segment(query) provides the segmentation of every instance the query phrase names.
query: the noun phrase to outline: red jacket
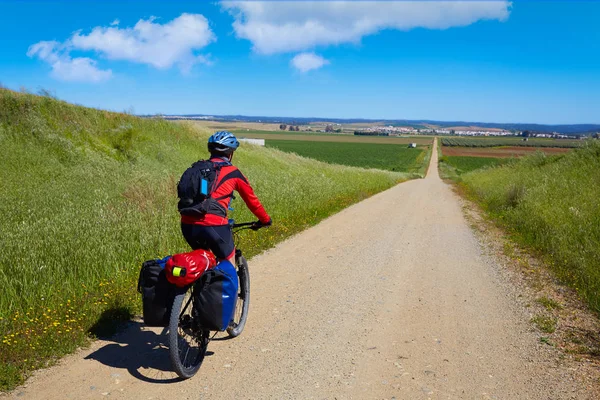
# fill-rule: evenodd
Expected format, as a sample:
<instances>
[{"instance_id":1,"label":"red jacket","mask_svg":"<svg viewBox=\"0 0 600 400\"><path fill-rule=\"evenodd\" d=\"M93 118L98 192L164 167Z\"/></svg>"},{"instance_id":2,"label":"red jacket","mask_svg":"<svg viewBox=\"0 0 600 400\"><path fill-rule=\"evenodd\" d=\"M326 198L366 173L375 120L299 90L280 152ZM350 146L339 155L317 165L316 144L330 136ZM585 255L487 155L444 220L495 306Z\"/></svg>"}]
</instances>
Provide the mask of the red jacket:
<instances>
[{"instance_id":1,"label":"red jacket","mask_svg":"<svg viewBox=\"0 0 600 400\"><path fill-rule=\"evenodd\" d=\"M259 219L261 223L268 223L271 219L258 199L248 181L238 168L232 165L221 167L214 190L210 197L217 200L222 207L226 210L233 195L234 190L238 192L252 213ZM182 215L181 219L181 223L208 226L228 225L228 220L227 216L223 217L218 215L207 213L204 217L199 219L191 216ZM219 158L211 158L210 161L219 162L224 161Z\"/></svg>"}]
</instances>

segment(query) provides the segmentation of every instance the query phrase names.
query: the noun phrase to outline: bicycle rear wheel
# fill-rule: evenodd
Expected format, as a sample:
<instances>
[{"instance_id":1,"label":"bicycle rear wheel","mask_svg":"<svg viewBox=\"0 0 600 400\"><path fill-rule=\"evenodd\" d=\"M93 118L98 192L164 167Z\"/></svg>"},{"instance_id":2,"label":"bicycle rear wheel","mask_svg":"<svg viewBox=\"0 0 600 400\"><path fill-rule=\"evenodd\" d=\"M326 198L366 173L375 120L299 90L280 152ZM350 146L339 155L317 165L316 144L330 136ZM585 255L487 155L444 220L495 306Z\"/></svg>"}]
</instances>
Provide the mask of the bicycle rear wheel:
<instances>
[{"instance_id":1,"label":"bicycle rear wheel","mask_svg":"<svg viewBox=\"0 0 600 400\"><path fill-rule=\"evenodd\" d=\"M249 309L250 291L250 282L248 266L246 259L241 255L236 261L236 266L238 277L239 288L238 289L238 296L234 313L233 319L228 328L227 331L230 337L238 337L242 332L246 323Z\"/></svg>"},{"instance_id":2,"label":"bicycle rear wheel","mask_svg":"<svg viewBox=\"0 0 600 400\"><path fill-rule=\"evenodd\" d=\"M192 290L187 290L176 295L174 299L169 322L169 352L173 367L178 376L184 379L187 379L195 375L199 369L204 359L209 339L209 331L200 329L195 323L192 312L193 310L193 303L191 299Z\"/></svg>"}]
</instances>

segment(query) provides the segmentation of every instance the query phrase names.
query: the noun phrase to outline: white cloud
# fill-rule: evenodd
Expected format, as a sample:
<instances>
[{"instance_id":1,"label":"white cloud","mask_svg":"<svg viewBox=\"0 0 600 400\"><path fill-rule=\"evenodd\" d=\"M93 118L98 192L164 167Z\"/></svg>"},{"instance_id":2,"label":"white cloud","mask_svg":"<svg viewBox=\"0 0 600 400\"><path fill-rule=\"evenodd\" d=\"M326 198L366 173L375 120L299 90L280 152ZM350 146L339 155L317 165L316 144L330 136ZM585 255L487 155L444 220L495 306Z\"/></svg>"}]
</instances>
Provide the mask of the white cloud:
<instances>
[{"instance_id":1,"label":"white cloud","mask_svg":"<svg viewBox=\"0 0 600 400\"><path fill-rule=\"evenodd\" d=\"M119 60L151 65L159 69L167 69L176 65L182 72L188 72L196 63L211 64L209 56L195 53L217 39L209 26L208 20L202 14L184 14L164 24L157 23L154 17L147 20L140 19L133 27L119 28L120 21L116 19L107 27L94 27L88 35L78 31L63 43L55 41L41 41L31 46L26 54L30 57L36 57L52 66L52 76L57 79L68 81L80 81L99 82L109 79L112 75L112 71L99 69L95 60L88 57L71 57L71 51L87 51L96 53L109 60Z\"/></svg>"},{"instance_id":2,"label":"white cloud","mask_svg":"<svg viewBox=\"0 0 600 400\"><path fill-rule=\"evenodd\" d=\"M96 61L86 57L81 57L71 58L66 49L59 43L55 41L42 41L31 46L28 50L27 54L30 58L36 56L50 65L52 69L51 76L59 80L75 82L99 82L107 80L112 76L112 70L102 70L96 67Z\"/></svg>"},{"instance_id":3,"label":"white cloud","mask_svg":"<svg viewBox=\"0 0 600 400\"><path fill-rule=\"evenodd\" d=\"M330 63L329 61L318 55L312 52L308 53L304 52L297 55L291 60L291 65L298 70L303 73L316 69L320 68L325 65Z\"/></svg>"},{"instance_id":4,"label":"white cloud","mask_svg":"<svg viewBox=\"0 0 600 400\"><path fill-rule=\"evenodd\" d=\"M264 54L303 51L319 46L334 45L344 43L358 43L363 36L374 34L383 29L410 30L414 28L443 29L460 26L465 26L484 19L505 20L509 16L511 4L507 1L304 1L223 1L221 5L235 17L233 26L237 36L252 42L254 51Z\"/></svg>"},{"instance_id":5,"label":"white cloud","mask_svg":"<svg viewBox=\"0 0 600 400\"><path fill-rule=\"evenodd\" d=\"M52 76L60 80L78 82L98 82L105 81L111 78L112 74L112 70L101 70L96 67L96 61L86 57L76 57L78 58L60 60L52 65Z\"/></svg>"},{"instance_id":6,"label":"white cloud","mask_svg":"<svg viewBox=\"0 0 600 400\"><path fill-rule=\"evenodd\" d=\"M42 60L51 63L56 62L59 58L58 52L61 47L61 43L54 41L41 41L29 47L27 54L28 57L36 56Z\"/></svg>"},{"instance_id":7,"label":"white cloud","mask_svg":"<svg viewBox=\"0 0 600 400\"><path fill-rule=\"evenodd\" d=\"M77 32L71 37L70 42L74 49L94 51L111 60L122 60L151 65L159 69L166 69L176 65L183 71L188 71L194 64L205 61L204 55L200 57L193 52L206 46L215 40L215 36L209 26L208 21L204 16L197 14L184 14L164 24L155 23L155 18L138 21L133 28L105 27L95 27L88 35Z\"/></svg>"}]
</instances>

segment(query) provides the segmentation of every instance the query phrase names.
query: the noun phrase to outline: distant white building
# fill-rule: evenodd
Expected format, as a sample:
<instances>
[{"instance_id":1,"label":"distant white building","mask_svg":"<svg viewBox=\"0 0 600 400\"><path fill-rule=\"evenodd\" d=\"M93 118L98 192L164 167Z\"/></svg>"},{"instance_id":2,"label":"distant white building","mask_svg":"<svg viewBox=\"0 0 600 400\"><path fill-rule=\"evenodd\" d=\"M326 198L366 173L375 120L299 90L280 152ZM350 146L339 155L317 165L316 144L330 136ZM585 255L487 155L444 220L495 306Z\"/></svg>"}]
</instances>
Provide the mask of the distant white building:
<instances>
[{"instance_id":1,"label":"distant white building","mask_svg":"<svg viewBox=\"0 0 600 400\"><path fill-rule=\"evenodd\" d=\"M243 138L239 138L239 141L242 142L248 143L253 145L264 146L265 146L265 139L259 139Z\"/></svg>"}]
</instances>

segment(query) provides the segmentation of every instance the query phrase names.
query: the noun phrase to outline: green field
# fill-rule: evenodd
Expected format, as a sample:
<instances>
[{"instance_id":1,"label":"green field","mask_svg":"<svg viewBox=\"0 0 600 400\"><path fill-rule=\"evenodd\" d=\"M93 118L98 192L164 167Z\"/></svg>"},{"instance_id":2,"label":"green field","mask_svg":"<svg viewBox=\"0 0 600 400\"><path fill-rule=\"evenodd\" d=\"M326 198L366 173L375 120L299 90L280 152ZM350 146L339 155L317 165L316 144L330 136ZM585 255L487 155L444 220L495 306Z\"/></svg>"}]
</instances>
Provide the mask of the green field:
<instances>
[{"instance_id":1,"label":"green field","mask_svg":"<svg viewBox=\"0 0 600 400\"><path fill-rule=\"evenodd\" d=\"M547 147L570 148L580 147L585 141L570 139L531 138L525 141L520 137L472 137L467 138L453 137L443 137L441 140L443 146L479 147L490 147L513 146L536 147Z\"/></svg>"},{"instance_id":2,"label":"green field","mask_svg":"<svg viewBox=\"0 0 600 400\"><path fill-rule=\"evenodd\" d=\"M14 387L32 370L44 366L85 343L89 335L105 334L117 323L140 311L140 302L136 287L140 263L147 259L189 250L181 236L175 187L179 176L193 161L206 156L205 145L209 132L196 129L192 125L140 118L76 106L49 98L0 90L0 142L4 151L0 163L0 286L0 390ZM243 235L240 244L248 256L254 255L349 205L408 178L407 174L362 169L318 162L277 150L241 144L234 160L251 182L275 222L271 228ZM255 219L237 199L233 218L242 221Z\"/></svg>"},{"instance_id":3,"label":"green field","mask_svg":"<svg viewBox=\"0 0 600 400\"><path fill-rule=\"evenodd\" d=\"M563 155L553 156L536 153L497 168L478 170L463 175L461 180L492 216L509 230L517 240L545 255L549 264L561 280L573 286L588 302L593 310L600 313L600 210L599 201L600 175L600 143L590 141L586 146Z\"/></svg>"},{"instance_id":4,"label":"green field","mask_svg":"<svg viewBox=\"0 0 600 400\"><path fill-rule=\"evenodd\" d=\"M488 168L506 164L512 160L508 158L493 158L479 157L457 156L443 156L439 158L440 176L445 179L452 178L456 178L459 176L472 171L483 168Z\"/></svg>"},{"instance_id":5,"label":"green field","mask_svg":"<svg viewBox=\"0 0 600 400\"><path fill-rule=\"evenodd\" d=\"M364 143L324 142L276 140L267 139L266 146L297 154L306 157L330 163L367 168L372 168L411 173L418 173L423 167L426 150L422 148L408 148L404 145Z\"/></svg>"}]
</instances>

